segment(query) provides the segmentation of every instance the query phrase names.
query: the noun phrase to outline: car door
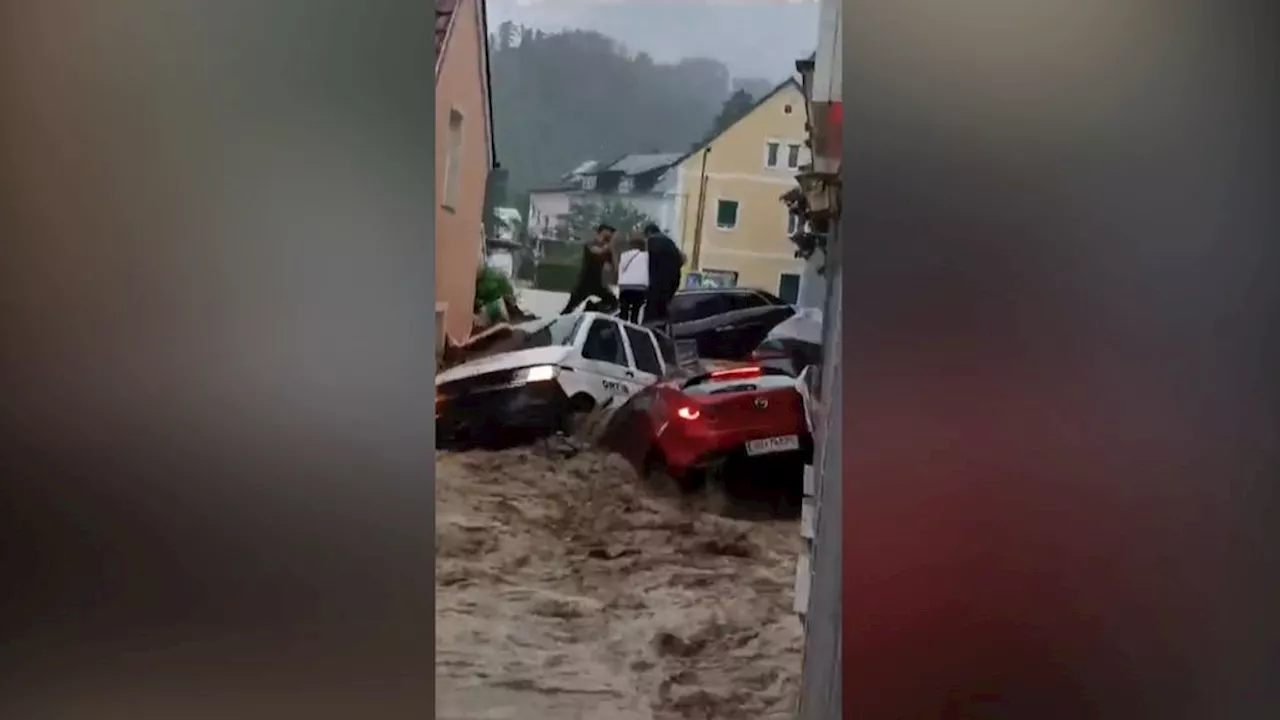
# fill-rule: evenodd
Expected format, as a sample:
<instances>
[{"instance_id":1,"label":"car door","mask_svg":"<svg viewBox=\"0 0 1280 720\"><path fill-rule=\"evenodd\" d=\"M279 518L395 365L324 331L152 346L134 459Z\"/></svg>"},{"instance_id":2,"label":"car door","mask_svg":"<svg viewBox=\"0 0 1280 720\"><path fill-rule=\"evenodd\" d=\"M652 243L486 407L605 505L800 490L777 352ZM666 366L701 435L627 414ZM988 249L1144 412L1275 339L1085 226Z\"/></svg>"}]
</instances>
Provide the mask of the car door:
<instances>
[{"instance_id":1,"label":"car door","mask_svg":"<svg viewBox=\"0 0 1280 720\"><path fill-rule=\"evenodd\" d=\"M654 428L651 421L651 412L655 386L665 374L666 367L655 335L646 329L623 323L624 332L637 378L644 386L617 411L611 423L614 429L609 448L619 453L638 468L642 468L654 440Z\"/></svg>"},{"instance_id":2,"label":"car door","mask_svg":"<svg viewBox=\"0 0 1280 720\"><path fill-rule=\"evenodd\" d=\"M581 350L578 371L584 376L575 379L582 389L596 399L596 407L618 407L645 385L633 368L621 323L611 317L595 316L586 330Z\"/></svg>"},{"instance_id":3,"label":"car door","mask_svg":"<svg viewBox=\"0 0 1280 720\"><path fill-rule=\"evenodd\" d=\"M646 386L653 384L665 375L665 366L657 343L653 333L645 329L629 324L623 324L624 331L633 369L636 375L636 380Z\"/></svg>"}]
</instances>

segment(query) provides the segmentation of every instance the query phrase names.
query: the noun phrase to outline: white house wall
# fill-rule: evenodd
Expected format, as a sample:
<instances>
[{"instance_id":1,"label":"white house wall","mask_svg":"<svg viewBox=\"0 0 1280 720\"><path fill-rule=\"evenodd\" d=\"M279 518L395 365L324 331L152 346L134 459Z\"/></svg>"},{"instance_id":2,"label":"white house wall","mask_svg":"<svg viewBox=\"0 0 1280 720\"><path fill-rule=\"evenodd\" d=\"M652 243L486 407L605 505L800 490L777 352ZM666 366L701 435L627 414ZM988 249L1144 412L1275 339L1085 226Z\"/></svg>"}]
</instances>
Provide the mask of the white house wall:
<instances>
[{"instance_id":1,"label":"white house wall","mask_svg":"<svg viewBox=\"0 0 1280 720\"><path fill-rule=\"evenodd\" d=\"M537 234L547 234L555 228L561 218L569 212L571 197L570 192L538 192L530 194L530 203L527 216L529 232Z\"/></svg>"},{"instance_id":2,"label":"white house wall","mask_svg":"<svg viewBox=\"0 0 1280 720\"><path fill-rule=\"evenodd\" d=\"M673 167L649 192L635 193L605 193L574 190L531 193L528 214L528 225L530 232L548 235L552 232L562 218L566 216L575 202L599 203L621 201L633 209L651 218L668 232L677 232L680 219L679 209L680 183L679 170Z\"/></svg>"}]
</instances>

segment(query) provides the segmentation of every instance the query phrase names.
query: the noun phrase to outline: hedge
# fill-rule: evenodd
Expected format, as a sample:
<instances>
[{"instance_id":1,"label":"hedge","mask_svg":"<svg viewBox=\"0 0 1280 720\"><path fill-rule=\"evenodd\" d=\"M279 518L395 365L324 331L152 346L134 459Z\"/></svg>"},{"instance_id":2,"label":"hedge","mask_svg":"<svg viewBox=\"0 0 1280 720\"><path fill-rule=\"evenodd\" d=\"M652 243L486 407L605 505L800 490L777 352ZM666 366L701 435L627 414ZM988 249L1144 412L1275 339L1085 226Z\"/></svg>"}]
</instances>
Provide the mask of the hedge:
<instances>
[{"instance_id":1,"label":"hedge","mask_svg":"<svg viewBox=\"0 0 1280 720\"><path fill-rule=\"evenodd\" d=\"M538 264L534 276L534 287L541 290L561 292L571 292L576 286L580 270L579 264L548 263L544 261Z\"/></svg>"}]
</instances>

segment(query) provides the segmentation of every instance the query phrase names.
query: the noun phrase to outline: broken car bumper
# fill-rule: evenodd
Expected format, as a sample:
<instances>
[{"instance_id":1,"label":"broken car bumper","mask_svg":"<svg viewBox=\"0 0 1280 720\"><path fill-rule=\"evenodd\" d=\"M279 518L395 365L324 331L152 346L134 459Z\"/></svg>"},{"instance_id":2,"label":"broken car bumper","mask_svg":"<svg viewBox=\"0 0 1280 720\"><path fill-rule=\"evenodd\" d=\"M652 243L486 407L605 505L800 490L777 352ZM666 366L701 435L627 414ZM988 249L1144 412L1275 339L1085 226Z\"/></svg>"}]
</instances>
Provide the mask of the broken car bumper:
<instances>
[{"instance_id":1,"label":"broken car bumper","mask_svg":"<svg viewBox=\"0 0 1280 720\"><path fill-rule=\"evenodd\" d=\"M470 440L480 442L501 442L515 435L552 433L560 429L568 408L568 402L560 385L552 380L505 388L477 391L451 396L446 392L437 400L436 425L437 441Z\"/></svg>"}]
</instances>

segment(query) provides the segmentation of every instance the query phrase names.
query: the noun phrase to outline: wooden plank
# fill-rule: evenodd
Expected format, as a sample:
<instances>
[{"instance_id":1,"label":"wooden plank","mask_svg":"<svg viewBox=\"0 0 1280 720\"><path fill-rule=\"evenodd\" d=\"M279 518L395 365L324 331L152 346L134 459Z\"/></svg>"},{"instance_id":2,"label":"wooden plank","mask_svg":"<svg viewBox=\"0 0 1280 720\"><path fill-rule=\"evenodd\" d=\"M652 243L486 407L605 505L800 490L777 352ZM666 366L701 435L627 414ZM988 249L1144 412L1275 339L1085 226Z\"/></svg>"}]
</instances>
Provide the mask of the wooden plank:
<instances>
[{"instance_id":1,"label":"wooden plank","mask_svg":"<svg viewBox=\"0 0 1280 720\"><path fill-rule=\"evenodd\" d=\"M805 498L801 507L801 518L800 520L802 537L809 541L815 540L816 534L816 505L811 498Z\"/></svg>"}]
</instances>

